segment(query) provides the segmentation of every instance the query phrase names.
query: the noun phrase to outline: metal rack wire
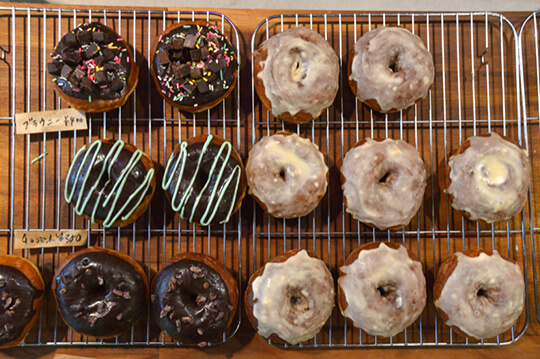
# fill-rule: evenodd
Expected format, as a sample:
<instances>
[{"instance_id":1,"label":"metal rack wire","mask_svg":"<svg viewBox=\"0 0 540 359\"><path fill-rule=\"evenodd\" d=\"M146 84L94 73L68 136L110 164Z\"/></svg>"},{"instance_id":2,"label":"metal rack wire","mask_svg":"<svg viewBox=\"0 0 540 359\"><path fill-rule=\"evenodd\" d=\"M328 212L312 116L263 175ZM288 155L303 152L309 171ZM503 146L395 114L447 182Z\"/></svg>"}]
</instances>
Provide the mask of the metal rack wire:
<instances>
[{"instance_id":1,"label":"metal rack wire","mask_svg":"<svg viewBox=\"0 0 540 359\"><path fill-rule=\"evenodd\" d=\"M522 25L519 31L520 48L521 80L522 102L525 146L529 153L532 168L539 160L536 148L540 145L540 128L539 124L540 108L540 36L539 37L540 28L539 17L540 11L536 11L529 15ZM537 176L532 176L531 181L531 189L529 199L529 210L532 214L530 224L530 234L534 288L536 312L536 318L540 323L540 304L539 289L538 285L540 273L540 266L538 262L540 255L538 251L540 246L537 242L540 235L540 212L538 209L538 201L532 194L538 193L539 185Z\"/></svg>"},{"instance_id":2,"label":"metal rack wire","mask_svg":"<svg viewBox=\"0 0 540 359\"><path fill-rule=\"evenodd\" d=\"M252 254L251 273L275 256L293 248L305 248L315 253L326 262L335 276L349 253L358 245L375 240L386 240L401 243L417 255L423 265L429 283L433 281L439 262L458 250L480 247L498 250L501 254L518 262L526 276L527 261L525 244L528 214L526 210L508 221L491 225L469 222L450 207L448 197L441 191L439 183L450 153L470 136L495 130L522 144L517 35L511 23L502 15L486 12L467 13L345 14L300 14L271 16L260 23L252 34L251 53L266 39L290 27L305 26L319 32L332 45L339 57L341 66L340 89L333 105L318 119L308 124L292 125L275 120L260 102L252 85L252 146L262 137L283 130L293 131L311 139L325 153L330 172L328 193L314 212L303 218L286 220L273 218L255 205L249 253ZM402 139L416 146L427 166L430 176L423 205L415 219L404 230L382 231L372 229L354 220L345 212L340 187L339 168L344 155L358 140L365 137ZM387 115L372 111L357 101L348 86L347 71L348 56L356 41L367 31L383 25L404 26L422 38L434 58L436 75L434 84L427 98L410 109ZM461 338L443 324L436 314L430 292L427 306L421 317L409 329L389 339L374 337L350 325L335 308L330 320L315 338L297 347L483 346L494 346L513 343L524 333L529 321L528 304L512 329L493 339L478 341Z\"/></svg>"},{"instance_id":3,"label":"metal rack wire","mask_svg":"<svg viewBox=\"0 0 540 359\"><path fill-rule=\"evenodd\" d=\"M79 229L87 229L88 245L101 246L125 252L144 265L150 280L155 274L175 253L189 251L202 252L213 256L223 263L236 277L240 287L241 279L241 218L236 214L227 225L204 227L196 226L178 219L171 211L163 192L158 189L148 212L132 225L124 228L105 229L75 215L74 210L62 198L64 179L77 150L85 144L99 138L120 138L136 146L147 153L157 165L158 184L165 164L177 143L199 133L212 133L228 139L238 149L241 144L241 134L239 102L240 94L239 84L230 96L214 109L189 117L164 102L155 90L148 66L152 42L163 29L178 21L207 21L217 25L240 52L239 36L234 24L224 15L208 11L191 11L187 12L106 10L47 9L12 7L0 9L0 72L4 94L0 100L0 147L9 162L1 166L2 198L7 199L0 211L0 243L6 252L24 256L38 265L46 281L50 281L55 270L66 256L78 248L73 247L52 249L14 250L13 239L15 231ZM88 114L88 130L15 136L14 113L59 109L68 106L56 94L46 68L50 52L63 35L81 22L101 22L115 29L130 45L140 69L139 85L123 108L106 113ZM115 339L99 340L81 335L68 328L58 314L52 293L48 293L40 318L22 345L183 345L162 334L147 312L130 331ZM239 309L231 326L221 339L208 345L223 343L234 335L241 321ZM40 161L33 163L31 159L46 154Z\"/></svg>"}]
</instances>

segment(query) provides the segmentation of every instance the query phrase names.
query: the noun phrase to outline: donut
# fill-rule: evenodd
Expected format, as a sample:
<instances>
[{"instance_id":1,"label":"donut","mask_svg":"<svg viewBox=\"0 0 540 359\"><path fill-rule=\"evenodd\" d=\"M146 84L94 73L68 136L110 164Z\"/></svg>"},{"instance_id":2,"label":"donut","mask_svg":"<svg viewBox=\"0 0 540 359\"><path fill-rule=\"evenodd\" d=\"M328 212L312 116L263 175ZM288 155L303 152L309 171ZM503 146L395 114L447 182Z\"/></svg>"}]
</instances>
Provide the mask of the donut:
<instances>
[{"instance_id":1,"label":"donut","mask_svg":"<svg viewBox=\"0 0 540 359\"><path fill-rule=\"evenodd\" d=\"M172 25L161 33L152 46L151 71L157 90L167 103L184 111L195 113L204 111L217 105L232 92L237 80L238 64L236 49L232 46L224 35L220 33L216 25L205 22L184 22Z\"/></svg>"},{"instance_id":2,"label":"donut","mask_svg":"<svg viewBox=\"0 0 540 359\"><path fill-rule=\"evenodd\" d=\"M413 254L402 245L390 242L371 242L356 248L349 256L340 270L338 282L338 304L343 316L352 321L354 326L361 329L374 336L391 337L401 332L415 322L422 312L426 303L426 282L422 269L422 265Z\"/></svg>"},{"instance_id":3,"label":"donut","mask_svg":"<svg viewBox=\"0 0 540 359\"><path fill-rule=\"evenodd\" d=\"M292 133L283 131L270 136L266 136L256 143L250 151L246 165L246 174L249 192L265 211L277 218L293 218L305 216L315 209L326 192L328 179L328 168L325 163L323 154L319 151L318 146L309 140Z\"/></svg>"},{"instance_id":4,"label":"donut","mask_svg":"<svg viewBox=\"0 0 540 359\"><path fill-rule=\"evenodd\" d=\"M34 264L23 258L12 255L0 255L0 349L12 347L16 346L24 341L33 325L37 319L43 303L45 288L44 282L38 269Z\"/></svg>"},{"instance_id":5,"label":"donut","mask_svg":"<svg viewBox=\"0 0 540 359\"><path fill-rule=\"evenodd\" d=\"M105 140L96 140L89 145L83 146L77 153L70 167L66 178L64 196L66 201L74 206L77 214L82 215L89 219L95 224L101 224L105 227L125 226L135 221L148 207L153 196L155 187L155 172L153 162L145 153L131 145L120 140Z\"/></svg>"},{"instance_id":6,"label":"donut","mask_svg":"<svg viewBox=\"0 0 540 359\"><path fill-rule=\"evenodd\" d=\"M223 335L232 323L237 307L239 294L236 280L216 259L203 254L188 252L175 255L166 267L162 268L153 280L152 289L152 311L153 317L160 329L172 338L184 344L203 347L214 341L222 339Z\"/></svg>"},{"instance_id":7,"label":"donut","mask_svg":"<svg viewBox=\"0 0 540 359\"><path fill-rule=\"evenodd\" d=\"M250 278L244 299L248 320L261 336L279 344L296 344L310 339L318 333L331 315L334 304L334 282L331 274L324 262L308 251L296 249L289 251L274 258L256 271Z\"/></svg>"},{"instance_id":8,"label":"donut","mask_svg":"<svg viewBox=\"0 0 540 359\"><path fill-rule=\"evenodd\" d=\"M137 320L146 308L149 289L146 276L141 266L133 259L125 254L107 249L94 247L89 248L70 254L63 262L57 270L53 279L52 288L57 305L63 319L72 329L84 335L104 339L118 336L127 331Z\"/></svg>"},{"instance_id":9,"label":"donut","mask_svg":"<svg viewBox=\"0 0 540 359\"><path fill-rule=\"evenodd\" d=\"M240 208L242 200L245 195L246 183L243 163L238 153L231 143L218 136L212 135L201 135L191 138L178 145L168 161L162 183L162 187L170 201L173 210L179 213L180 217L201 225L220 224L228 222L233 214Z\"/></svg>"},{"instance_id":10,"label":"donut","mask_svg":"<svg viewBox=\"0 0 540 359\"><path fill-rule=\"evenodd\" d=\"M424 163L415 148L411 145L401 140L385 139L372 139L368 138L360 141L350 150L345 155L341 169L342 188L347 212L351 214L354 218L368 225L382 230L391 229L399 229L406 226L416 214L422 203L427 183L427 173Z\"/></svg>"},{"instance_id":11,"label":"donut","mask_svg":"<svg viewBox=\"0 0 540 359\"><path fill-rule=\"evenodd\" d=\"M446 192L449 196L453 208L457 210L470 219L490 223L506 220L510 218L521 211L527 199L530 177L530 165L526 151L496 133L492 133L470 137L459 148L456 154L450 157L446 170Z\"/></svg>"},{"instance_id":12,"label":"donut","mask_svg":"<svg viewBox=\"0 0 540 359\"><path fill-rule=\"evenodd\" d=\"M52 60L47 66L48 73L52 75L56 90L60 97L76 109L87 112L106 112L122 106L134 90L138 82L139 69L133 60L133 54L128 44L112 29L100 23L86 23L78 26L63 36L51 54Z\"/></svg>"},{"instance_id":13,"label":"donut","mask_svg":"<svg viewBox=\"0 0 540 359\"><path fill-rule=\"evenodd\" d=\"M470 249L462 252L457 252L443 261L438 270L434 284L434 300L437 311L447 325L460 335L479 339L487 339L503 333L513 325L519 317L524 307L525 297L525 282L519 265L515 262L502 257L496 250Z\"/></svg>"},{"instance_id":14,"label":"donut","mask_svg":"<svg viewBox=\"0 0 540 359\"><path fill-rule=\"evenodd\" d=\"M339 59L336 53L329 43L317 32L304 27L296 27L284 31L275 35L263 42L253 54L253 79L255 89L263 105L271 111L273 116L281 120L294 123L305 123L319 117L324 110L332 105L339 87L339 76L340 70Z\"/></svg>"},{"instance_id":15,"label":"donut","mask_svg":"<svg viewBox=\"0 0 540 359\"><path fill-rule=\"evenodd\" d=\"M408 29L401 27L379 27L363 35L356 43L350 57L348 71L349 84L352 91L359 100L371 108L379 112L386 113L396 112L407 108L426 97L434 79L434 68L433 59L420 37L411 33Z\"/></svg>"}]
</instances>

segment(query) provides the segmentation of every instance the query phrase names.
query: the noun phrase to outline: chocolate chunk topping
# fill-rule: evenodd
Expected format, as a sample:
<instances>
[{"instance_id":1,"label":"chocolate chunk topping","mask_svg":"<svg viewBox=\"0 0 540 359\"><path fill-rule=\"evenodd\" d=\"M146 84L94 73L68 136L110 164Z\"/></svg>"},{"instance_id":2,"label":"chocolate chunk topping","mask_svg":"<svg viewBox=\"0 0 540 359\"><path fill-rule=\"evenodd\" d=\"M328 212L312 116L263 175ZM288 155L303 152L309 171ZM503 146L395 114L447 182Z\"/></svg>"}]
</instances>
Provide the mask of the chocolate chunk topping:
<instances>
[{"instance_id":1,"label":"chocolate chunk topping","mask_svg":"<svg viewBox=\"0 0 540 359\"><path fill-rule=\"evenodd\" d=\"M68 79L73 71L73 69L67 64L63 66L61 72L61 76L67 79L67 77Z\"/></svg>"},{"instance_id":2,"label":"chocolate chunk topping","mask_svg":"<svg viewBox=\"0 0 540 359\"><path fill-rule=\"evenodd\" d=\"M200 79L202 76L202 72L200 68L194 67L190 69L190 77L193 79Z\"/></svg>"},{"instance_id":3,"label":"chocolate chunk topping","mask_svg":"<svg viewBox=\"0 0 540 359\"><path fill-rule=\"evenodd\" d=\"M177 50L180 50L184 48L184 43L185 39L183 38L173 38L172 43L173 48Z\"/></svg>"},{"instance_id":4,"label":"chocolate chunk topping","mask_svg":"<svg viewBox=\"0 0 540 359\"><path fill-rule=\"evenodd\" d=\"M188 34L185 38L184 47L189 49L194 48L195 45L197 41L197 36L192 34Z\"/></svg>"},{"instance_id":5,"label":"chocolate chunk topping","mask_svg":"<svg viewBox=\"0 0 540 359\"><path fill-rule=\"evenodd\" d=\"M59 62L51 62L47 64L47 70L49 74L54 75L60 75L63 65Z\"/></svg>"},{"instance_id":6,"label":"chocolate chunk topping","mask_svg":"<svg viewBox=\"0 0 540 359\"><path fill-rule=\"evenodd\" d=\"M75 34L71 32L70 32L65 35L64 36L63 40L66 45L72 48L78 47L79 44L78 43L77 38Z\"/></svg>"},{"instance_id":7,"label":"chocolate chunk topping","mask_svg":"<svg viewBox=\"0 0 540 359\"><path fill-rule=\"evenodd\" d=\"M111 84L110 88L111 92L118 92L122 90L124 86L124 83L119 78L115 78Z\"/></svg>"},{"instance_id":8,"label":"chocolate chunk topping","mask_svg":"<svg viewBox=\"0 0 540 359\"><path fill-rule=\"evenodd\" d=\"M87 59L92 58L99 52L100 48L95 42L94 42L90 44L86 50L86 57Z\"/></svg>"},{"instance_id":9,"label":"chocolate chunk topping","mask_svg":"<svg viewBox=\"0 0 540 359\"><path fill-rule=\"evenodd\" d=\"M77 33L77 38L80 45L84 45L89 44L92 40L92 32L87 30L85 30Z\"/></svg>"},{"instance_id":10,"label":"chocolate chunk topping","mask_svg":"<svg viewBox=\"0 0 540 359\"><path fill-rule=\"evenodd\" d=\"M73 72L70 78L70 80L78 85L82 79L85 75L85 72L79 67L77 67Z\"/></svg>"},{"instance_id":11,"label":"chocolate chunk topping","mask_svg":"<svg viewBox=\"0 0 540 359\"><path fill-rule=\"evenodd\" d=\"M207 68L211 71L214 72L218 72L220 69L220 67L216 61L217 60L211 60L213 61L208 61L205 66Z\"/></svg>"},{"instance_id":12,"label":"chocolate chunk topping","mask_svg":"<svg viewBox=\"0 0 540 359\"><path fill-rule=\"evenodd\" d=\"M206 46L202 48L201 47L200 53L201 51L201 59L204 60L205 60L210 56L208 47Z\"/></svg>"},{"instance_id":13,"label":"chocolate chunk topping","mask_svg":"<svg viewBox=\"0 0 540 359\"><path fill-rule=\"evenodd\" d=\"M157 53L158 58L162 66L163 65L168 65L170 62L169 56L167 51L161 51Z\"/></svg>"},{"instance_id":14,"label":"chocolate chunk topping","mask_svg":"<svg viewBox=\"0 0 540 359\"><path fill-rule=\"evenodd\" d=\"M190 75L190 66L187 64L183 64L181 65L177 66L178 70L179 77L185 78L186 77L189 75Z\"/></svg>"},{"instance_id":15,"label":"chocolate chunk topping","mask_svg":"<svg viewBox=\"0 0 540 359\"><path fill-rule=\"evenodd\" d=\"M192 49L194 50L190 50L190 53L191 61L196 62L197 62L201 61L202 57L201 50L199 49Z\"/></svg>"},{"instance_id":16,"label":"chocolate chunk topping","mask_svg":"<svg viewBox=\"0 0 540 359\"><path fill-rule=\"evenodd\" d=\"M77 65L82 59L81 55L79 52L75 51L70 51L63 53L62 58L64 62L73 65Z\"/></svg>"},{"instance_id":17,"label":"chocolate chunk topping","mask_svg":"<svg viewBox=\"0 0 540 359\"><path fill-rule=\"evenodd\" d=\"M199 81L198 83L197 81L197 88L200 94L205 94L209 91L209 87L207 83L203 81Z\"/></svg>"},{"instance_id":18,"label":"chocolate chunk topping","mask_svg":"<svg viewBox=\"0 0 540 359\"><path fill-rule=\"evenodd\" d=\"M94 58L94 61L97 66L104 66L102 65L106 62L106 58L104 56L100 55Z\"/></svg>"},{"instance_id":19,"label":"chocolate chunk topping","mask_svg":"<svg viewBox=\"0 0 540 359\"><path fill-rule=\"evenodd\" d=\"M106 43L108 40L107 34L104 32L99 31L95 31L91 34L93 34L93 41L99 43Z\"/></svg>"},{"instance_id":20,"label":"chocolate chunk topping","mask_svg":"<svg viewBox=\"0 0 540 359\"><path fill-rule=\"evenodd\" d=\"M72 269L79 270L79 283L85 285L86 289L82 290L80 286L72 282L67 284L62 283L60 274L54 279L56 285L55 292L59 309L65 321L79 333L100 338L118 335L124 332L131 327L146 308L146 293L145 280L133 266L116 256L107 252L93 252L89 251L74 257L64 267L61 273L72 273ZM124 280L127 284L128 290L122 291L117 289L120 283L112 276L118 272L122 272ZM62 288L67 289L67 294L61 294ZM92 268L91 272L86 271L86 267ZM129 293L127 300L125 293Z\"/></svg>"},{"instance_id":21,"label":"chocolate chunk topping","mask_svg":"<svg viewBox=\"0 0 540 359\"><path fill-rule=\"evenodd\" d=\"M103 85L107 83L108 83L108 78L106 72L107 71L97 71L95 74L97 84L99 85Z\"/></svg>"},{"instance_id":22,"label":"chocolate chunk topping","mask_svg":"<svg viewBox=\"0 0 540 359\"><path fill-rule=\"evenodd\" d=\"M80 87L90 92L92 91L93 83L89 78L85 77L81 80Z\"/></svg>"},{"instance_id":23,"label":"chocolate chunk topping","mask_svg":"<svg viewBox=\"0 0 540 359\"><path fill-rule=\"evenodd\" d=\"M116 55L115 54L110 48L106 47L102 49L102 53L104 57L108 60L113 60Z\"/></svg>"}]
</instances>

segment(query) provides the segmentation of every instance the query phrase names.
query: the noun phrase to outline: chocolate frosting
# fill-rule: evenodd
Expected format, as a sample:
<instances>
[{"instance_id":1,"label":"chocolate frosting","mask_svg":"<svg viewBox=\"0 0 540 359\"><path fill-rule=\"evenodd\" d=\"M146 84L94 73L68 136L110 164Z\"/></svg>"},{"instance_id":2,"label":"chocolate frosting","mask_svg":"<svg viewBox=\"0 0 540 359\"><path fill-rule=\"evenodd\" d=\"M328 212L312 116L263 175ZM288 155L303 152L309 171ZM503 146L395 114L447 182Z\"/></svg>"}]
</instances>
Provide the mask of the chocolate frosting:
<instances>
[{"instance_id":1,"label":"chocolate frosting","mask_svg":"<svg viewBox=\"0 0 540 359\"><path fill-rule=\"evenodd\" d=\"M131 68L129 52L126 43L110 28L100 23L89 23L80 25L63 36L51 55L53 61L47 65L48 72L54 76L53 80L63 92L70 96L91 101L96 99L111 100L122 97L125 91Z\"/></svg>"},{"instance_id":2,"label":"chocolate frosting","mask_svg":"<svg viewBox=\"0 0 540 359\"><path fill-rule=\"evenodd\" d=\"M138 207L145 197L152 194L151 181L154 174L154 169L147 170L140 159L143 154L140 150L132 152L124 148L124 141L103 140L94 142L89 146L84 146L78 153L69 170L65 187L65 197L67 202L74 205L78 214L84 214L92 218L93 224L98 220L103 222L103 226L108 227L118 220L125 220Z\"/></svg>"},{"instance_id":3,"label":"chocolate frosting","mask_svg":"<svg viewBox=\"0 0 540 359\"><path fill-rule=\"evenodd\" d=\"M42 295L42 291L35 288L27 277L19 270L10 266L0 265L0 346L18 338L22 333L25 327L31 320L35 313L33 306L34 300Z\"/></svg>"},{"instance_id":4,"label":"chocolate frosting","mask_svg":"<svg viewBox=\"0 0 540 359\"><path fill-rule=\"evenodd\" d=\"M163 95L182 106L197 106L215 101L224 95L235 80L235 75L238 65L236 57L236 52L226 38L219 31L216 25L206 24L205 26L194 24L188 24L175 28L161 37L158 42L153 60L153 69L161 88Z\"/></svg>"},{"instance_id":5,"label":"chocolate frosting","mask_svg":"<svg viewBox=\"0 0 540 359\"><path fill-rule=\"evenodd\" d=\"M164 175L162 187L167 193L173 209L179 213L181 217L190 221L204 225L228 222L232 213L243 193L241 187L242 165L232 154L233 149L230 143L226 141L220 145L211 142L213 137L209 135L205 142L197 142L188 146L186 142L182 143L179 150L175 151L170 158Z\"/></svg>"},{"instance_id":6,"label":"chocolate frosting","mask_svg":"<svg viewBox=\"0 0 540 359\"><path fill-rule=\"evenodd\" d=\"M152 307L153 317L161 329L174 339L186 344L198 344L202 346L213 340L219 339L227 327L230 314L232 308L229 303L229 295L226 284L216 271L203 263L189 259L185 259L172 263L160 271L153 281Z\"/></svg>"},{"instance_id":7,"label":"chocolate frosting","mask_svg":"<svg viewBox=\"0 0 540 359\"><path fill-rule=\"evenodd\" d=\"M117 256L103 252L86 252L72 259L55 279L56 284L55 293L58 306L63 318L75 331L89 336L105 338L119 335L132 326L143 312L146 306L146 293L145 279L133 266Z\"/></svg>"}]
</instances>

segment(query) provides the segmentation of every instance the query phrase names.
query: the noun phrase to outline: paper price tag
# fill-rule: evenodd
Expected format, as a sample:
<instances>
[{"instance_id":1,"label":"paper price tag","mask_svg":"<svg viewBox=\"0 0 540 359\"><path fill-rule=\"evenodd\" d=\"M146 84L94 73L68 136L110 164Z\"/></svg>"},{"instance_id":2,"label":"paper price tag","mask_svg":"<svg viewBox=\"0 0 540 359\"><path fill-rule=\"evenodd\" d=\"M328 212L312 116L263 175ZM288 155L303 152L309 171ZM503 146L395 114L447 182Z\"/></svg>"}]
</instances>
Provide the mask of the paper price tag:
<instances>
[{"instance_id":1,"label":"paper price tag","mask_svg":"<svg viewBox=\"0 0 540 359\"><path fill-rule=\"evenodd\" d=\"M61 230L59 231L15 231L14 236L14 245L15 249L36 248L67 247L70 246L81 246L87 243L87 230Z\"/></svg>"},{"instance_id":2,"label":"paper price tag","mask_svg":"<svg viewBox=\"0 0 540 359\"><path fill-rule=\"evenodd\" d=\"M77 130L82 130L87 129L87 123L86 114L72 108L52 111L20 113L15 115L16 134L24 134L50 132Z\"/></svg>"}]
</instances>

